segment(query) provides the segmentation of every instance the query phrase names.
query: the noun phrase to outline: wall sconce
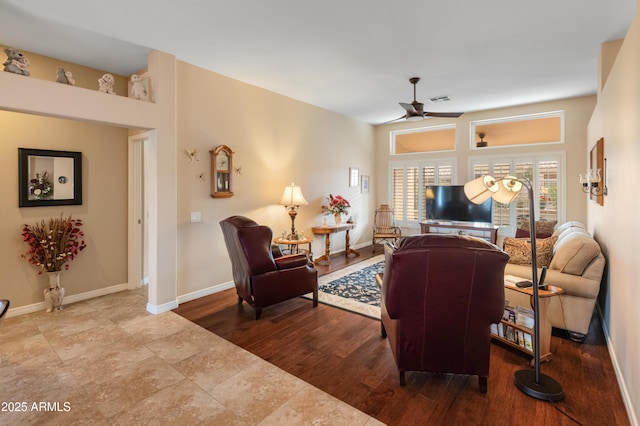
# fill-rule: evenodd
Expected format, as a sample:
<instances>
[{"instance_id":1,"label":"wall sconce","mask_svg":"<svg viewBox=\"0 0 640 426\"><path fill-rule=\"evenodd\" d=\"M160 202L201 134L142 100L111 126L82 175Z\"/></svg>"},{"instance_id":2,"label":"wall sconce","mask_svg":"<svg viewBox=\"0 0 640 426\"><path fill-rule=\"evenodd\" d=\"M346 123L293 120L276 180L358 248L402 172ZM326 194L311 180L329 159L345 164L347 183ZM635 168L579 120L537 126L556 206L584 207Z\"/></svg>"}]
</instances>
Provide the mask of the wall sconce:
<instances>
[{"instance_id":1,"label":"wall sconce","mask_svg":"<svg viewBox=\"0 0 640 426\"><path fill-rule=\"evenodd\" d=\"M600 171L602 169L587 169L586 174L579 174L579 180L582 186L583 193L590 193L593 195L607 195L607 188L606 184L601 185L602 180ZM606 157L604 160L604 173L606 178Z\"/></svg>"}]
</instances>

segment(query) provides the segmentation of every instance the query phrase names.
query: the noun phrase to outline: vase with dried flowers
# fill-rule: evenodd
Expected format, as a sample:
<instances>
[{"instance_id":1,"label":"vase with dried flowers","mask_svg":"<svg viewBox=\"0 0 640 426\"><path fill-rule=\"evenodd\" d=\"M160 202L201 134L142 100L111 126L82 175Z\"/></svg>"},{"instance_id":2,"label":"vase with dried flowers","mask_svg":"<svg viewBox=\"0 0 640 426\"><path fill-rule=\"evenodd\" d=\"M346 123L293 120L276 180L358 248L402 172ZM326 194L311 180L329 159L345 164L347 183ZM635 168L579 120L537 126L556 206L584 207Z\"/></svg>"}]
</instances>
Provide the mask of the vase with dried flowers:
<instances>
[{"instance_id":1,"label":"vase with dried flowers","mask_svg":"<svg viewBox=\"0 0 640 426\"><path fill-rule=\"evenodd\" d=\"M60 218L54 218L31 225L25 224L22 233L23 240L29 245L29 249L21 255L30 263L40 268L38 274L47 273L49 277L49 287L44 290L44 297L47 304L47 312L51 312L53 309L62 310L62 302L65 292L59 281L60 271L69 269L69 264L86 246L83 233L80 228L83 224L80 219L64 218L61 214Z\"/></svg>"},{"instance_id":2,"label":"vase with dried flowers","mask_svg":"<svg viewBox=\"0 0 640 426\"><path fill-rule=\"evenodd\" d=\"M322 206L322 211L324 215L333 215L336 225L341 225L341 214L348 214L348 208L352 207L346 199L339 195L334 196L330 194L325 200L325 202Z\"/></svg>"},{"instance_id":3,"label":"vase with dried flowers","mask_svg":"<svg viewBox=\"0 0 640 426\"><path fill-rule=\"evenodd\" d=\"M41 200L52 199L53 195L53 186L48 173L46 170L41 173L36 173L36 176L29 181L29 189L30 195L33 199L37 200Z\"/></svg>"}]
</instances>

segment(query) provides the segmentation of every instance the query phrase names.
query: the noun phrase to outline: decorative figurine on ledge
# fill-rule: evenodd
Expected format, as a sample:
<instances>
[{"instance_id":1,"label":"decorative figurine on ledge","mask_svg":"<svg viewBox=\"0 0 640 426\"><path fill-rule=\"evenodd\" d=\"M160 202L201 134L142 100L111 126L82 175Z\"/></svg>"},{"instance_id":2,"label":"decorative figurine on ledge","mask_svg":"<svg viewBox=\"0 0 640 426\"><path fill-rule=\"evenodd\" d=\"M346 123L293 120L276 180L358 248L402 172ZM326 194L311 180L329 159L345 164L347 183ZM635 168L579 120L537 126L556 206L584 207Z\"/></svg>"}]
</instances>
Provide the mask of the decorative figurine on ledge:
<instances>
[{"instance_id":1,"label":"decorative figurine on ledge","mask_svg":"<svg viewBox=\"0 0 640 426\"><path fill-rule=\"evenodd\" d=\"M99 85L99 91L103 93L111 94L115 94L113 87L115 80L113 75L108 73L102 76L98 81Z\"/></svg>"},{"instance_id":2,"label":"decorative figurine on ledge","mask_svg":"<svg viewBox=\"0 0 640 426\"><path fill-rule=\"evenodd\" d=\"M4 66L4 71L22 75L30 76L29 66L30 62L18 49L6 48L3 51L7 54L7 58L3 64Z\"/></svg>"},{"instance_id":3,"label":"decorative figurine on ledge","mask_svg":"<svg viewBox=\"0 0 640 426\"><path fill-rule=\"evenodd\" d=\"M141 79L140 75L134 74L131 77L132 86L131 84L131 97L135 99L142 100L148 100L148 95L147 90Z\"/></svg>"},{"instance_id":4,"label":"decorative figurine on ledge","mask_svg":"<svg viewBox=\"0 0 640 426\"><path fill-rule=\"evenodd\" d=\"M61 84L75 85L75 80L74 80L71 72L70 71L66 71L62 68L58 68L57 73L56 82L63 83Z\"/></svg>"}]
</instances>

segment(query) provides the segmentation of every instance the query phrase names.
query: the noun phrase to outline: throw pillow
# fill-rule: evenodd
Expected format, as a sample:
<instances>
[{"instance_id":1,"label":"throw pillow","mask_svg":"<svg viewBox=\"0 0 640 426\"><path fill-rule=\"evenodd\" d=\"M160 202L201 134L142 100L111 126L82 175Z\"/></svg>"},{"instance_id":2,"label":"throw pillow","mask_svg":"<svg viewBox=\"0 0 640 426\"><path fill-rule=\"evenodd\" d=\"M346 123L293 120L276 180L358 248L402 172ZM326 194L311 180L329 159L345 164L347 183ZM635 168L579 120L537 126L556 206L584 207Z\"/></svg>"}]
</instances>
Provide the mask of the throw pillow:
<instances>
[{"instance_id":1,"label":"throw pillow","mask_svg":"<svg viewBox=\"0 0 640 426\"><path fill-rule=\"evenodd\" d=\"M504 240L504 251L510 256L509 263L521 265L531 265L531 244L528 238L516 238L506 237ZM536 258L538 267L549 266L553 255L553 248L556 241L557 237L548 238L536 240Z\"/></svg>"},{"instance_id":2,"label":"throw pillow","mask_svg":"<svg viewBox=\"0 0 640 426\"><path fill-rule=\"evenodd\" d=\"M553 234L555 226L557 223L557 221L535 221L534 227L536 234L536 238L547 238ZM519 228L525 231L529 232L530 229L529 218L523 219Z\"/></svg>"},{"instance_id":3,"label":"throw pillow","mask_svg":"<svg viewBox=\"0 0 640 426\"><path fill-rule=\"evenodd\" d=\"M515 238L529 238L530 236L530 232L531 231L518 228L516 231ZM543 239L548 238L552 236L552 234L548 234L544 233L536 232L536 238Z\"/></svg>"}]
</instances>

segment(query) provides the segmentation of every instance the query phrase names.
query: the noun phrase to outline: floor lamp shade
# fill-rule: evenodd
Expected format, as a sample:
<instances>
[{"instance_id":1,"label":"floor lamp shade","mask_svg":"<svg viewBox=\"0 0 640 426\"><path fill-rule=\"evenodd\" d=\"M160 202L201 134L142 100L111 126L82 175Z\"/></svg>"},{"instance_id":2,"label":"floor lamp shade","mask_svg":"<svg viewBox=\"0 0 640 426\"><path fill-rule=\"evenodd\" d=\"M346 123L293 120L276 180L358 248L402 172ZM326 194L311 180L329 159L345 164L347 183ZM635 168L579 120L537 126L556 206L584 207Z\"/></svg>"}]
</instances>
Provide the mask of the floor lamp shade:
<instances>
[{"instance_id":1,"label":"floor lamp shade","mask_svg":"<svg viewBox=\"0 0 640 426\"><path fill-rule=\"evenodd\" d=\"M523 185L521 181L517 178L512 176L507 176L499 181L497 192L493 196L494 200L501 203L506 204L510 204L517 196L522 189Z\"/></svg>"},{"instance_id":2,"label":"floor lamp shade","mask_svg":"<svg viewBox=\"0 0 640 426\"><path fill-rule=\"evenodd\" d=\"M498 186L493 177L486 175L468 182L464 186L464 191L467 198L475 204L481 204L493 196L498 190Z\"/></svg>"}]
</instances>

